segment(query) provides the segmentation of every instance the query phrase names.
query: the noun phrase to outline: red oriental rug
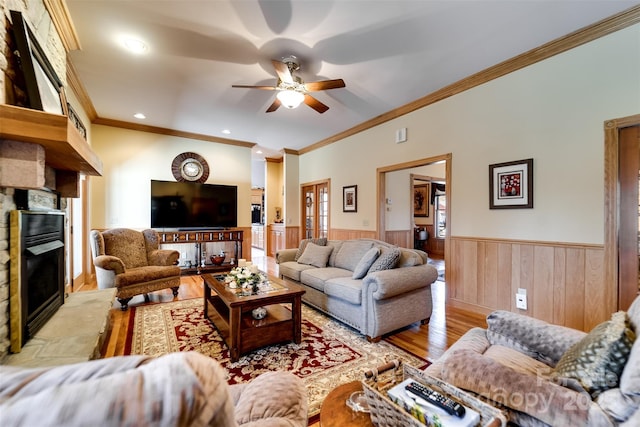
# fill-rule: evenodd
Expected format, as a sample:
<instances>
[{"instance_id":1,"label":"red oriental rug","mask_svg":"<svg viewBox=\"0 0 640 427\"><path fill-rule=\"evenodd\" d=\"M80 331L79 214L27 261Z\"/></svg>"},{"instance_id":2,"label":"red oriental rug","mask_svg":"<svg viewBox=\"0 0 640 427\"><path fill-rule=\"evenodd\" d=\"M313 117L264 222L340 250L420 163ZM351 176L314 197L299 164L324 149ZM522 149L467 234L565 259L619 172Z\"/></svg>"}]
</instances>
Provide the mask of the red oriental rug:
<instances>
[{"instance_id":1,"label":"red oriental rug","mask_svg":"<svg viewBox=\"0 0 640 427\"><path fill-rule=\"evenodd\" d=\"M429 363L385 341L369 343L363 335L303 304L302 309L302 342L298 344L292 343L268 346L243 356L235 364L230 361L228 350L217 331L203 315L203 300L199 298L188 300L134 307L125 348L125 354L159 355L178 351L196 351L214 358L227 369L229 384L246 382L264 372L281 370L292 372L303 380L308 390L310 418L319 413L321 403L329 392L338 385L356 380L361 380L365 370L377 367L394 358L417 367L426 367Z\"/></svg>"}]
</instances>

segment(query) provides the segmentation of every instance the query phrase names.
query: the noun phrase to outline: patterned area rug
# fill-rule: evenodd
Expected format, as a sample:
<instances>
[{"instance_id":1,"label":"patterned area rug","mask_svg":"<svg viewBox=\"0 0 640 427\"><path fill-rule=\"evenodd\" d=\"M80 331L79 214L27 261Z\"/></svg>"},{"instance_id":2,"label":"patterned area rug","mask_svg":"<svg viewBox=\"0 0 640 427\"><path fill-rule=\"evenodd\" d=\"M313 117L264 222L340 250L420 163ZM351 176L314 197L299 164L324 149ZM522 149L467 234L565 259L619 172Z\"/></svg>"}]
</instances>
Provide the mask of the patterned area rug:
<instances>
[{"instance_id":1,"label":"patterned area rug","mask_svg":"<svg viewBox=\"0 0 640 427\"><path fill-rule=\"evenodd\" d=\"M370 343L359 333L303 304L302 309L302 340L301 344L287 343L265 347L243 356L235 363L230 362L228 349L215 329L203 314L203 300L200 298L131 308L133 312L124 354L159 355L179 351L196 351L214 358L227 369L229 384L246 382L266 371L286 370L292 372L303 380L308 390L309 402L309 417L319 414L321 404L327 394L338 385L355 380L361 380L364 370L377 367L389 360L396 359L419 368L425 367L429 363L387 342Z\"/></svg>"}]
</instances>

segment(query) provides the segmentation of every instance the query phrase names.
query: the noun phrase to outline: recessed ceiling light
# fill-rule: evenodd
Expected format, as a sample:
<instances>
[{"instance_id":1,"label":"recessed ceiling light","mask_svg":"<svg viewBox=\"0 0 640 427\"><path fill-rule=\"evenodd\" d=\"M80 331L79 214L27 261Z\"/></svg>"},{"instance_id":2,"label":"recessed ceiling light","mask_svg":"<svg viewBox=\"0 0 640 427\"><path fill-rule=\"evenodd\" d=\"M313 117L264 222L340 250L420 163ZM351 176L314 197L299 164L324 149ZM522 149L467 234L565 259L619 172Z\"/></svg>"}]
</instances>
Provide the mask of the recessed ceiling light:
<instances>
[{"instance_id":1,"label":"recessed ceiling light","mask_svg":"<svg viewBox=\"0 0 640 427\"><path fill-rule=\"evenodd\" d=\"M227 135L231 134L231 131L228 129L224 129L223 128L222 133Z\"/></svg>"},{"instance_id":2,"label":"recessed ceiling light","mask_svg":"<svg viewBox=\"0 0 640 427\"><path fill-rule=\"evenodd\" d=\"M257 154L261 154L264 153L260 150L257 150L256 152Z\"/></svg>"},{"instance_id":3,"label":"recessed ceiling light","mask_svg":"<svg viewBox=\"0 0 640 427\"><path fill-rule=\"evenodd\" d=\"M145 53L148 49L147 44L140 40L135 38L128 37L123 40L124 47L130 51L137 54L141 54Z\"/></svg>"},{"instance_id":4,"label":"recessed ceiling light","mask_svg":"<svg viewBox=\"0 0 640 427\"><path fill-rule=\"evenodd\" d=\"M137 113L133 115L135 116L134 117L138 119L146 119L146 116L142 113Z\"/></svg>"}]
</instances>

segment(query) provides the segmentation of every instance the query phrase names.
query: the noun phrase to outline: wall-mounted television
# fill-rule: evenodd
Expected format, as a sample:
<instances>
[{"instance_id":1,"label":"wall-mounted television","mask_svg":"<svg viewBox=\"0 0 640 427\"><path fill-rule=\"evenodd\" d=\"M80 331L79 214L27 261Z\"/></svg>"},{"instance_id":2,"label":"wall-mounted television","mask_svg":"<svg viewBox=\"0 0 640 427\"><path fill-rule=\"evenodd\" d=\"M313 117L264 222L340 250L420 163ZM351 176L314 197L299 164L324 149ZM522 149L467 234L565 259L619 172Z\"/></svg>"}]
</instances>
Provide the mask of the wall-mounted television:
<instances>
[{"instance_id":1,"label":"wall-mounted television","mask_svg":"<svg viewBox=\"0 0 640 427\"><path fill-rule=\"evenodd\" d=\"M237 186L206 184L190 182L179 182L151 180L151 227L161 229L167 228L176 229L191 229L230 228L237 227Z\"/></svg>"}]
</instances>

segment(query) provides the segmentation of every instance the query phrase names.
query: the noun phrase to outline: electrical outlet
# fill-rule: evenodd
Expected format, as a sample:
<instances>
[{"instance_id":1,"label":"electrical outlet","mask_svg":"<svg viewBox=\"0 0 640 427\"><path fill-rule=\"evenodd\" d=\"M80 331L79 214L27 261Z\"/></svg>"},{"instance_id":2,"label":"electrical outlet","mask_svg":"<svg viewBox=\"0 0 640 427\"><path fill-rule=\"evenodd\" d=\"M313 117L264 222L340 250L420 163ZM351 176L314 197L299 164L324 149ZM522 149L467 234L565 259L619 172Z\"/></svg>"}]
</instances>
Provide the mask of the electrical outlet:
<instances>
[{"instance_id":1,"label":"electrical outlet","mask_svg":"<svg viewBox=\"0 0 640 427\"><path fill-rule=\"evenodd\" d=\"M523 310L527 310L527 300L526 289L519 288L517 293L516 294L516 307L519 309Z\"/></svg>"}]
</instances>

